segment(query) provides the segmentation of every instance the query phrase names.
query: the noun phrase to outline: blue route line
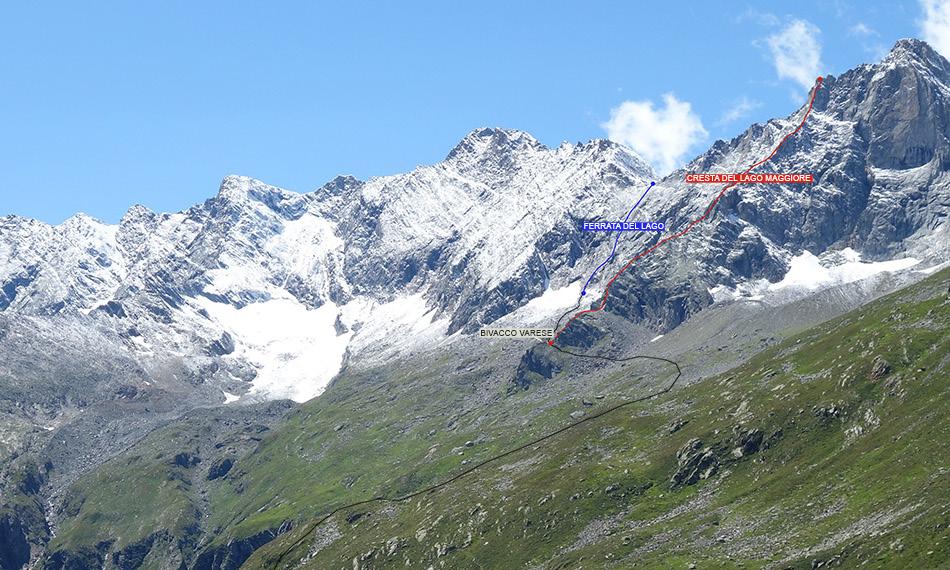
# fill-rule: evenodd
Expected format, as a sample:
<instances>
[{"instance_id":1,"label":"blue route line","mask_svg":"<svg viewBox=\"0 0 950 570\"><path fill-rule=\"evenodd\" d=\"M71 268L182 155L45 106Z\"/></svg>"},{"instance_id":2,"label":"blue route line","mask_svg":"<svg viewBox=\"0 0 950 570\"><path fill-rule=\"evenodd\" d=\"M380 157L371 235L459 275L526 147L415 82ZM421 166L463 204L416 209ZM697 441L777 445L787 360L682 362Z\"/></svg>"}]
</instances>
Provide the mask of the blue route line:
<instances>
[{"instance_id":1,"label":"blue route line","mask_svg":"<svg viewBox=\"0 0 950 570\"><path fill-rule=\"evenodd\" d=\"M615 254L619 239L623 232L616 232L616 236L612 251L604 262L601 263L592 273L585 284L583 289L581 295L586 295L586 291L587 287L598 271L611 261ZM630 210L622 222L627 222L632 214L655 184L652 180L650 184L636 203Z\"/></svg>"}]
</instances>

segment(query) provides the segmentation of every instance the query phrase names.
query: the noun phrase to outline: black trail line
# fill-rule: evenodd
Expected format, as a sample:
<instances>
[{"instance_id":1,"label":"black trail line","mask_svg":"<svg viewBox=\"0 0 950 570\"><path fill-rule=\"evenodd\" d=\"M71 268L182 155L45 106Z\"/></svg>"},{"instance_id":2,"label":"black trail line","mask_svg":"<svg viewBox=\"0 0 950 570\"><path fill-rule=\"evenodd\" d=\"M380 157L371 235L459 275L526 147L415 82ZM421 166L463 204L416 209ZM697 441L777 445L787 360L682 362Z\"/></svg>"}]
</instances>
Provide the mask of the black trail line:
<instances>
[{"instance_id":1,"label":"black trail line","mask_svg":"<svg viewBox=\"0 0 950 570\"><path fill-rule=\"evenodd\" d=\"M554 345L555 350L571 356L605 361L615 363L623 363L635 360L651 360L661 362L675 368L676 374L669 384L649 394L630 400L626 400L546 434L524 444L488 458L443 481L405 495L394 497L380 496L355 502L338 507L308 525L302 535L283 551L274 563L273 568L278 568L286 556L298 547L321 525L339 512L372 503L395 503L407 501L419 496L433 492L454 482L485 466L530 447L538 445L574 428L628 406L655 398L671 391L682 376L682 371L678 363L672 360L660 357L641 355L618 358L606 356L577 353Z\"/></svg>"},{"instance_id":2,"label":"black trail line","mask_svg":"<svg viewBox=\"0 0 950 570\"><path fill-rule=\"evenodd\" d=\"M580 358L593 359L616 363L622 363L640 359L656 361L671 365L676 368L676 374L670 384L649 394L633 399L624 401L509 450L488 458L443 481L405 495L394 497L377 496L338 507L308 525L302 535L289 546L280 553L272 568L278 568L288 554L301 545L314 530L339 512L372 503L393 503L404 502L419 496L441 489L483 467L525 449L542 443L574 428L628 406L655 398L671 391L682 376L682 371L678 363L666 358L642 355L619 358L578 353L556 346L552 341L545 344L561 353ZM706 210L703 216L690 223L686 229L675 235L665 238L629 261L612 279L611 283L643 255L656 249L665 242L684 234L695 225L701 222L710 214L726 191L738 183L730 183L723 188ZM807 108L801 121L796 128L785 136L767 157L755 163L745 171L747 173L771 159L791 136L795 134L802 128L810 113L814 100L823 78L819 76L811 93ZM565 327L582 314L576 314ZM558 326L569 311L558 320ZM606 303L607 293L605 292L602 303ZM582 311L583 315L593 311ZM577 306L581 306L579 298Z\"/></svg>"}]
</instances>

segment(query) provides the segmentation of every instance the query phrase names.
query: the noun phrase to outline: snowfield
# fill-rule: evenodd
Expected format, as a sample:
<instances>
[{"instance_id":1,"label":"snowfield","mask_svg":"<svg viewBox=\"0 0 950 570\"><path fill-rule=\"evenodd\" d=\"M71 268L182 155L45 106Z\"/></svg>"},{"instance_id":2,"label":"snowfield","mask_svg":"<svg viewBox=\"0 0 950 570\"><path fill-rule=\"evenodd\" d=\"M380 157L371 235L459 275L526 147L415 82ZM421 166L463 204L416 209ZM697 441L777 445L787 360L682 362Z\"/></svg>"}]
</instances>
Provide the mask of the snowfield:
<instances>
[{"instance_id":1,"label":"snowfield","mask_svg":"<svg viewBox=\"0 0 950 570\"><path fill-rule=\"evenodd\" d=\"M258 370L248 395L252 398L258 397L268 399L286 398L302 402L319 395L340 369L351 333L337 334L334 325L338 312L337 307L329 302L312 311L291 296L246 305L240 308L199 297L197 302L221 328L229 332L236 340L236 351L229 357L245 359Z\"/></svg>"},{"instance_id":2,"label":"snowfield","mask_svg":"<svg viewBox=\"0 0 950 570\"><path fill-rule=\"evenodd\" d=\"M807 250L789 260L789 268L782 280L772 283L766 280L760 280L744 283L732 288L721 285L708 290L717 302L740 300L752 300L785 303L808 295L813 292L831 287L873 278L884 273L900 272L916 266L921 262L914 258L904 258L879 262L863 262L859 253L849 247L837 252L828 252L819 258Z\"/></svg>"}]
</instances>

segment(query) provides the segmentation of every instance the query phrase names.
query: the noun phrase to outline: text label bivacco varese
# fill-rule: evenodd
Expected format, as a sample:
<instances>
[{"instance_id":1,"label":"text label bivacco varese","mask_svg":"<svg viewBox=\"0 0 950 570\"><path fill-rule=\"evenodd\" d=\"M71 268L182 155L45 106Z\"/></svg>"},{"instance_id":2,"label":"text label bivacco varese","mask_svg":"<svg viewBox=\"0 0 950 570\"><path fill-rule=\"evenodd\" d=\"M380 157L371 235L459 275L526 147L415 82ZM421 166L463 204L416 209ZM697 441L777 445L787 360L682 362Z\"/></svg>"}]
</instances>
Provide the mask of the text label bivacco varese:
<instances>
[{"instance_id":1,"label":"text label bivacco varese","mask_svg":"<svg viewBox=\"0 0 950 570\"><path fill-rule=\"evenodd\" d=\"M481 328L478 335L483 338L523 339L537 338L540 339L553 339L555 334L555 330L551 328Z\"/></svg>"}]
</instances>

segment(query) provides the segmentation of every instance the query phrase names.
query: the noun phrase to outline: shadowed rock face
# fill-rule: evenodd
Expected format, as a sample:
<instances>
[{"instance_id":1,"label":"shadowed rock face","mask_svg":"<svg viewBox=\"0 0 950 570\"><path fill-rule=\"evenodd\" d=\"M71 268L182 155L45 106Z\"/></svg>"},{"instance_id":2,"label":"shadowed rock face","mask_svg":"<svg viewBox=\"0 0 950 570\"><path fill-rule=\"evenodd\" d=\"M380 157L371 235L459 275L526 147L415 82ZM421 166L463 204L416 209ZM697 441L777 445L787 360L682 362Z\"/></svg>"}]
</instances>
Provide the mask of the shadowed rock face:
<instances>
[{"instance_id":1,"label":"shadowed rock face","mask_svg":"<svg viewBox=\"0 0 950 570\"><path fill-rule=\"evenodd\" d=\"M694 280L679 282L672 281L667 284L659 284L633 273L630 277L622 276L611 290L611 294L606 306L609 312L646 324L664 333L681 324L693 314L712 304L712 298L700 282Z\"/></svg>"},{"instance_id":2,"label":"shadowed rock face","mask_svg":"<svg viewBox=\"0 0 950 570\"><path fill-rule=\"evenodd\" d=\"M535 381L552 378L561 368L560 364L552 358L551 350L533 348L525 352L516 370L513 382L508 389L508 394L520 389L527 390Z\"/></svg>"},{"instance_id":3,"label":"shadowed rock face","mask_svg":"<svg viewBox=\"0 0 950 570\"><path fill-rule=\"evenodd\" d=\"M27 531L22 525L20 520L10 515L0 517L0 570L13 570L23 568L30 561L30 545L27 535Z\"/></svg>"},{"instance_id":4,"label":"shadowed rock face","mask_svg":"<svg viewBox=\"0 0 950 570\"><path fill-rule=\"evenodd\" d=\"M863 66L848 72L829 84L830 92L817 101L818 108L841 120L855 121L863 139L868 141L867 148L868 163L879 168L904 170L918 167L928 163L936 156L945 161L948 147L947 134L950 126L944 81L950 74L950 64L925 43L919 40L909 39L897 42L892 51L879 65Z\"/></svg>"}]
</instances>

